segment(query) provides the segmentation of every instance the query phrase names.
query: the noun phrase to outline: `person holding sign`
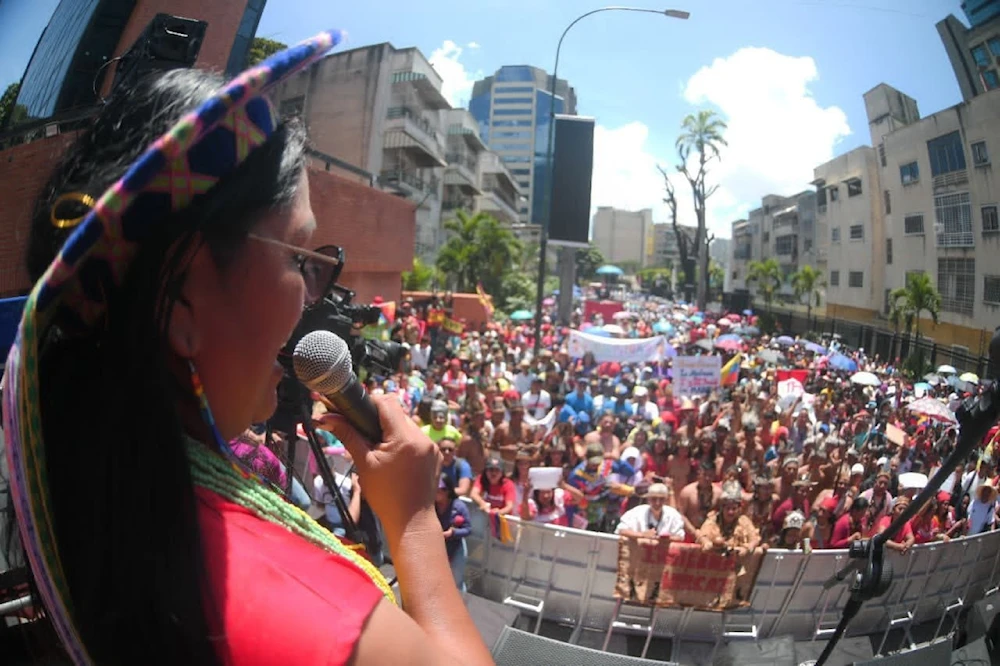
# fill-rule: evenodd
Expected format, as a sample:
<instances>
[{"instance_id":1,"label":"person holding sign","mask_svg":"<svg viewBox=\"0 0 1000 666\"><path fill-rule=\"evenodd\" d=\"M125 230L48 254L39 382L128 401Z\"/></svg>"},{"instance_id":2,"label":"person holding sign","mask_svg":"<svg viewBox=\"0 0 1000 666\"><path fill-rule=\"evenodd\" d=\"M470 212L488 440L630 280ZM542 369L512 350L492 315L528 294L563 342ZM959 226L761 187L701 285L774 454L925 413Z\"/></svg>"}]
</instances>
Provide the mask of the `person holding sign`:
<instances>
[{"instance_id":1,"label":"person holding sign","mask_svg":"<svg viewBox=\"0 0 1000 666\"><path fill-rule=\"evenodd\" d=\"M621 517L615 530L616 534L623 537L665 538L671 540L684 540L686 530L694 535L695 529L676 509L666 504L671 492L663 482L650 485L646 495L647 502L626 511Z\"/></svg>"}]
</instances>

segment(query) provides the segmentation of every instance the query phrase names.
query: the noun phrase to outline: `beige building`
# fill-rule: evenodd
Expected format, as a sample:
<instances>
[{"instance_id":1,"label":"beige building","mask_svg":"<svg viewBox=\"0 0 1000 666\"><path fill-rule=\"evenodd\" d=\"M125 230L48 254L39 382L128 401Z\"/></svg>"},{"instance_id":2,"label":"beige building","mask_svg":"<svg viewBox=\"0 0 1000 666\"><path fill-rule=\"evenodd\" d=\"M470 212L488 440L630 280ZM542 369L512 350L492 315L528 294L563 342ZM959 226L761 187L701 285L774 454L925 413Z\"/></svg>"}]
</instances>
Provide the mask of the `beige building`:
<instances>
[{"instance_id":1,"label":"beige building","mask_svg":"<svg viewBox=\"0 0 1000 666\"><path fill-rule=\"evenodd\" d=\"M272 93L282 113L300 113L307 125L312 145L317 150L347 165L342 175L358 178L358 170L372 174L380 185L417 204L415 253L425 258L432 258L441 241L441 219L450 105L441 93L441 78L417 48L398 49L386 43L331 54L302 73L280 84Z\"/></svg>"},{"instance_id":2,"label":"beige building","mask_svg":"<svg viewBox=\"0 0 1000 666\"><path fill-rule=\"evenodd\" d=\"M987 91L1000 88L1000 15L968 28L952 14L935 25L953 69L964 100L969 101L974 97Z\"/></svg>"},{"instance_id":3,"label":"beige building","mask_svg":"<svg viewBox=\"0 0 1000 666\"><path fill-rule=\"evenodd\" d=\"M653 255L648 258L647 265L653 267L665 267L668 263L679 269L680 255L676 233L672 223L657 223L653 225ZM689 246L693 241L696 231L696 227L683 225L679 225L680 232L689 239Z\"/></svg>"},{"instance_id":4,"label":"beige building","mask_svg":"<svg viewBox=\"0 0 1000 666\"><path fill-rule=\"evenodd\" d=\"M997 213L1000 202L1000 179L992 164L992 156L1000 154L1000 90L984 92L963 103L921 119L913 100L883 83L864 95L874 149L863 147L816 168L818 194L823 210L823 191L827 191L826 212L820 215L830 227L829 265L830 279L828 315L864 321L886 316L889 291L905 285L907 275L915 270L930 274L943 298L939 325L922 321L921 332L939 345L985 355L992 332L1000 323L1000 224ZM830 200L828 187L845 175L861 181L864 190L853 198L840 191L837 205ZM872 220L862 239L851 241L859 218ZM861 287L852 287L850 274L863 273ZM837 227L841 228L839 245L832 239ZM839 272L839 287L832 287L835 273Z\"/></svg>"},{"instance_id":5,"label":"beige building","mask_svg":"<svg viewBox=\"0 0 1000 666\"><path fill-rule=\"evenodd\" d=\"M456 210L474 210L477 197L483 194L481 187L480 160L487 148L480 138L476 122L469 112L463 109L452 109L445 112L446 150L445 158L447 163L444 173L444 183L442 209L442 214L446 220Z\"/></svg>"},{"instance_id":6,"label":"beige building","mask_svg":"<svg viewBox=\"0 0 1000 666\"><path fill-rule=\"evenodd\" d=\"M642 268L651 265L655 250L654 227L651 208L637 211L629 211L603 206L597 208L592 221L592 242L598 248L609 263L614 264L625 262L633 263Z\"/></svg>"}]
</instances>

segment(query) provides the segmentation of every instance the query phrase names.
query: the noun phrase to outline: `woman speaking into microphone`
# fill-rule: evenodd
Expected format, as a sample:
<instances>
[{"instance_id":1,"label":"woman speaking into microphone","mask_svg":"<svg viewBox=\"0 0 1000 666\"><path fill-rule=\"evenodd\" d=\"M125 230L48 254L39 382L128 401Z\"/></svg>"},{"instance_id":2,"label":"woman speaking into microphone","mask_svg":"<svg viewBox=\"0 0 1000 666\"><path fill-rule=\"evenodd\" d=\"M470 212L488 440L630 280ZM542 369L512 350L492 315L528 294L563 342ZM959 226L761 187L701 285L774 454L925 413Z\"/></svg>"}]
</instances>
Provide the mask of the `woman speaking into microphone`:
<instances>
[{"instance_id":1,"label":"woman speaking into microphone","mask_svg":"<svg viewBox=\"0 0 1000 666\"><path fill-rule=\"evenodd\" d=\"M322 33L225 83L213 74L180 69L147 78L112 98L58 166L35 209L28 263L36 278L3 379L3 423L18 544L11 555L31 568L37 608L67 657L76 664L474 664L491 662L455 588L434 506L439 453L390 396L376 397L385 442L370 443L335 416L327 424L351 451L370 503L382 521L397 570L405 611L399 609L385 580L354 546L339 541L234 459L226 443L273 412L282 371L275 359L299 320L304 304L317 297L318 273L332 274L336 260L307 251L316 224L310 206L303 131L296 123L279 121L264 93L270 85L317 60L339 40L339 33Z\"/></svg>"}]
</instances>

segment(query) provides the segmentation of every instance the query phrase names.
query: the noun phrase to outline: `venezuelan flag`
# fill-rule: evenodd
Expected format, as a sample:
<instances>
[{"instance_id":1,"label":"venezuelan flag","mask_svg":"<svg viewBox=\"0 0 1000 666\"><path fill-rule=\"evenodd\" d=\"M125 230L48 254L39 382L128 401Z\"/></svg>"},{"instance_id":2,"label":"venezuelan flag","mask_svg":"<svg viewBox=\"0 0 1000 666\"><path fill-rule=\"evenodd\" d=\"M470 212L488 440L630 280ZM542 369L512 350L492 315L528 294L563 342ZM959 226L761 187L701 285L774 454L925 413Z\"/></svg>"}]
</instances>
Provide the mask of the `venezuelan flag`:
<instances>
[{"instance_id":1,"label":"venezuelan flag","mask_svg":"<svg viewBox=\"0 0 1000 666\"><path fill-rule=\"evenodd\" d=\"M734 384L738 381L742 353L737 353L734 357L721 368L720 376L721 385L726 386Z\"/></svg>"}]
</instances>

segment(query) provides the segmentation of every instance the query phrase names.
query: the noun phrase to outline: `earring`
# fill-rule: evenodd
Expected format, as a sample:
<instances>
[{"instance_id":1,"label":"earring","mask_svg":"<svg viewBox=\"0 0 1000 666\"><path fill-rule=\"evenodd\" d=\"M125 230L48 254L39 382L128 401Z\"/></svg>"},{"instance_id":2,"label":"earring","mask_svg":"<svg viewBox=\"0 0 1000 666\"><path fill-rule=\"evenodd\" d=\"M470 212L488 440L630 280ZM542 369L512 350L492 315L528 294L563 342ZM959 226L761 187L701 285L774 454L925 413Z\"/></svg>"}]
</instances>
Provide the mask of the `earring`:
<instances>
[{"instance_id":1,"label":"earring","mask_svg":"<svg viewBox=\"0 0 1000 666\"><path fill-rule=\"evenodd\" d=\"M228 453L228 448L218 429L204 389L203 383L192 360L187 358L188 367L190 372L193 394L198 401L201 414L203 420L210 430L217 446L221 452Z\"/></svg>"}]
</instances>

